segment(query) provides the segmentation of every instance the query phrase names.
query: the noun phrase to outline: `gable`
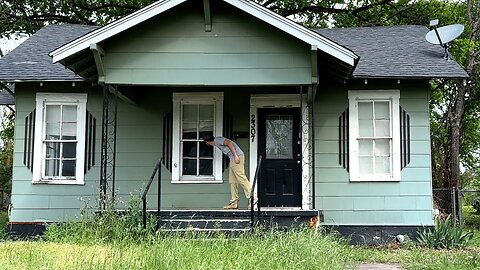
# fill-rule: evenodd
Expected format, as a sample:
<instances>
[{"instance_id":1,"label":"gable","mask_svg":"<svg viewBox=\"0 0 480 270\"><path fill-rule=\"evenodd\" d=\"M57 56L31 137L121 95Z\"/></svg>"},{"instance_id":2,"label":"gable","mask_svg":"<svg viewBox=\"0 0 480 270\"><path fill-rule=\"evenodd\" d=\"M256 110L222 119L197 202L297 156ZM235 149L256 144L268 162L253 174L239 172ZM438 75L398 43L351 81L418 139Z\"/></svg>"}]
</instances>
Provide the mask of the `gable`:
<instances>
[{"instance_id":1,"label":"gable","mask_svg":"<svg viewBox=\"0 0 480 270\"><path fill-rule=\"evenodd\" d=\"M212 20L212 32L206 32L201 1L190 1L182 4L158 16L153 18L99 44L106 51L103 60L105 72L105 83L114 84L157 85L245 85L312 84L311 65L311 49L309 45L225 3L219 1L211 4Z\"/></svg>"},{"instance_id":2,"label":"gable","mask_svg":"<svg viewBox=\"0 0 480 270\"><path fill-rule=\"evenodd\" d=\"M277 14L259 5L247 0L211 0L212 2L225 2L265 22L277 28L330 55L350 66L354 66L358 58L353 52L296 23ZM57 49L50 53L54 62L61 61L83 50L88 49L91 44L97 44L158 15L182 3L186 2L186 0L165 0L156 2L142 9L84 36ZM210 0L205 1L209 4Z\"/></svg>"}]
</instances>

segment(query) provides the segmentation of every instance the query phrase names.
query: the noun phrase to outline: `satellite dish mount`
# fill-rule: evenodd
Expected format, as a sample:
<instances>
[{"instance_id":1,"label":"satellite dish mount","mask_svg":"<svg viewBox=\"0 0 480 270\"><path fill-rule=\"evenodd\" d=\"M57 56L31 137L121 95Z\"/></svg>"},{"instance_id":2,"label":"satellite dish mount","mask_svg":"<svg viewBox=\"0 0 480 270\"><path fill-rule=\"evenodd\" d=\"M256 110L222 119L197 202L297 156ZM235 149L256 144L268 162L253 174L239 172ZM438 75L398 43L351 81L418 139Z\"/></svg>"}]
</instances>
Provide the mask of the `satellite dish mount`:
<instances>
[{"instance_id":1,"label":"satellite dish mount","mask_svg":"<svg viewBox=\"0 0 480 270\"><path fill-rule=\"evenodd\" d=\"M434 28L426 34L425 38L429 43L442 46L444 49L444 58L447 60L451 59L451 58L448 52L449 43L455 39L462 34L464 30L464 26L460 24L449 25L437 28L439 21L440 20L436 19L430 21L430 27Z\"/></svg>"}]
</instances>

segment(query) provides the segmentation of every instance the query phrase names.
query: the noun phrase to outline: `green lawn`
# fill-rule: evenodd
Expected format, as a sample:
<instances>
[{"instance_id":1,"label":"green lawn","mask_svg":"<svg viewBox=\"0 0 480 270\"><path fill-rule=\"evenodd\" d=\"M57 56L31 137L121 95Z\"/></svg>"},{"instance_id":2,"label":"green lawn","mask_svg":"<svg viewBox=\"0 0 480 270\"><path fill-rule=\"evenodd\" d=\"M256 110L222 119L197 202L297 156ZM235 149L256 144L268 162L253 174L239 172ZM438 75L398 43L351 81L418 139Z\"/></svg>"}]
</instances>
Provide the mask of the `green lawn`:
<instances>
[{"instance_id":1,"label":"green lawn","mask_svg":"<svg viewBox=\"0 0 480 270\"><path fill-rule=\"evenodd\" d=\"M346 245L343 241L307 231L302 232L272 233L245 236L235 239L223 237L212 238L188 236L163 236L147 243L116 242L108 244L81 244L39 241L15 242L8 241L0 244L0 269L288 269L352 269L361 262L374 262L399 264L407 269L480 269L480 246L474 246L461 250L438 250L407 246L402 247L390 246L378 248L356 247Z\"/></svg>"}]
</instances>

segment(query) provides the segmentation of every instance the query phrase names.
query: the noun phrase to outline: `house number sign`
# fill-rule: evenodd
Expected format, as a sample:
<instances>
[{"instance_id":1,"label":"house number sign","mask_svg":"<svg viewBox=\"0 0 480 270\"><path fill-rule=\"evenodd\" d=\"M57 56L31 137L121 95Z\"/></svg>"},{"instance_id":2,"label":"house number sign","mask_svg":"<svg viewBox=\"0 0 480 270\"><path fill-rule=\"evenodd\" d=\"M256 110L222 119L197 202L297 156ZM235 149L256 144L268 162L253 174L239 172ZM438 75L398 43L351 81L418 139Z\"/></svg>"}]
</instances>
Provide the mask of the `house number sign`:
<instances>
[{"instance_id":1,"label":"house number sign","mask_svg":"<svg viewBox=\"0 0 480 270\"><path fill-rule=\"evenodd\" d=\"M253 114L251 116L251 131L250 129L251 142L254 142L255 141L256 133L256 116L257 115Z\"/></svg>"}]
</instances>

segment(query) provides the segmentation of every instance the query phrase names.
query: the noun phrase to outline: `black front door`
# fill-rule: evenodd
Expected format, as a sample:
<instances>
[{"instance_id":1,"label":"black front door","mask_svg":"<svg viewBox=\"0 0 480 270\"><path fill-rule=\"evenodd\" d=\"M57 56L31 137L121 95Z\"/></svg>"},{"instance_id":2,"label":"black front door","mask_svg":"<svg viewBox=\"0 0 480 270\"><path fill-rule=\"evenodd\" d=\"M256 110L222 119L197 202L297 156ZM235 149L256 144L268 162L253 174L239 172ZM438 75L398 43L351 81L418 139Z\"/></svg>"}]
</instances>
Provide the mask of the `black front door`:
<instances>
[{"instance_id":1,"label":"black front door","mask_svg":"<svg viewBox=\"0 0 480 270\"><path fill-rule=\"evenodd\" d=\"M259 110L259 114L258 154L262 155L263 159L260 172L260 200L261 206L274 207L297 207L301 206L301 167L300 154L301 144L299 132L300 132L300 108L265 108Z\"/></svg>"}]
</instances>

